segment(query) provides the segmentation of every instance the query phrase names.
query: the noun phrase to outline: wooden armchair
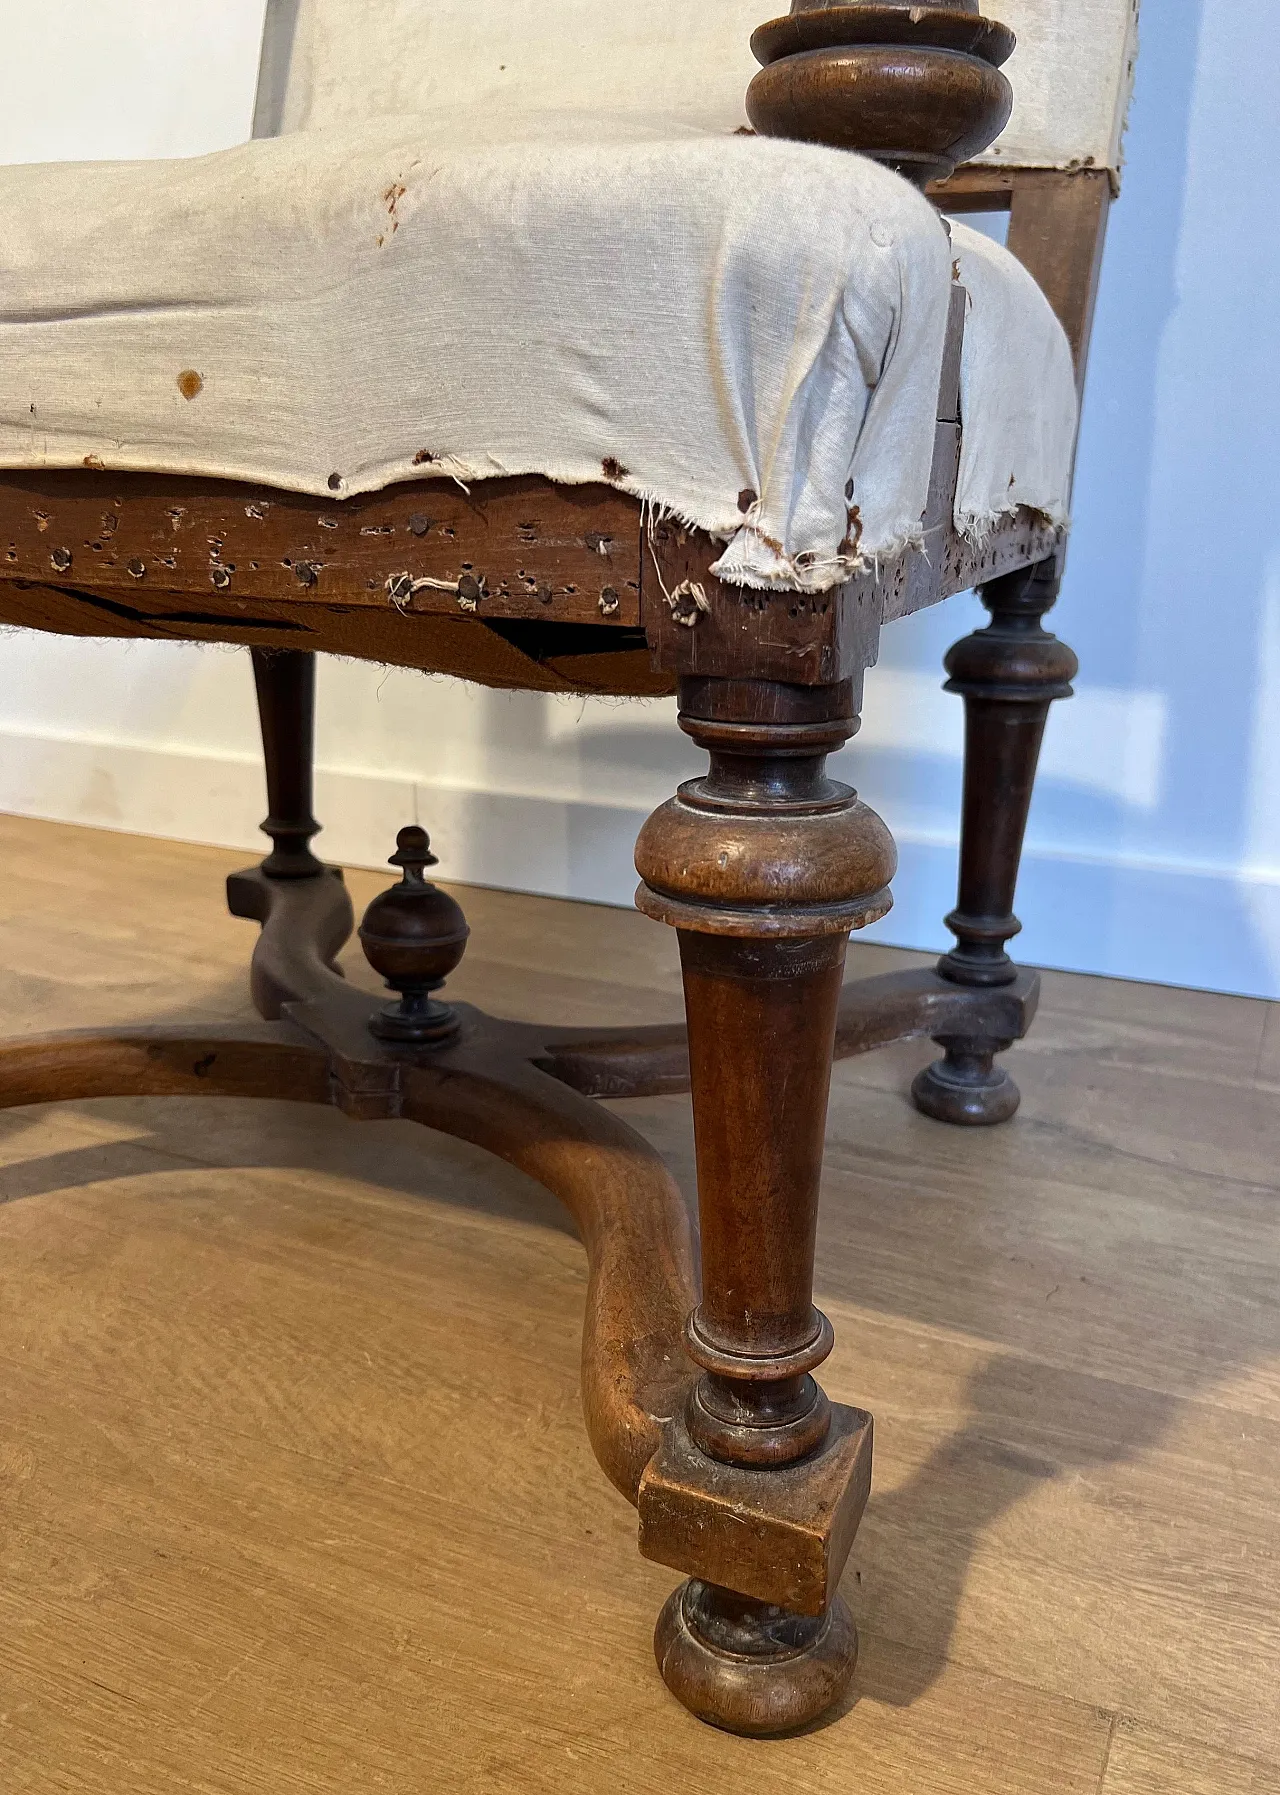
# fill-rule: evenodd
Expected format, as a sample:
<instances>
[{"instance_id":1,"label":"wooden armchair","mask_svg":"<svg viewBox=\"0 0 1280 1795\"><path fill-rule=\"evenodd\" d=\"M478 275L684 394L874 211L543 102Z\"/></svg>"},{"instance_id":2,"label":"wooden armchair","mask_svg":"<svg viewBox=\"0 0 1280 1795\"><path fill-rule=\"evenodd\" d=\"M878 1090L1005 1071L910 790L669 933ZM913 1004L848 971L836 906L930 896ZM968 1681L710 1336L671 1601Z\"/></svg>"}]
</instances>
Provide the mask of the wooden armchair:
<instances>
[{"instance_id":1,"label":"wooden armchair","mask_svg":"<svg viewBox=\"0 0 1280 1795\"><path fill-rule=\"evenodd\" d=\"M1074 404L1060 335L1012 260L1033 274L1059 319L1081 380L1132 49L1131 0L1103 0L1070 47L1071 0L1006 0L1027 40L1010 67L1033 99L1008 130L1011 32L968 1L795 3L756 31L748 108L747 0L647 0L598 30L625 38L614 61L595 53L586 0L470 8L411 0L274 0L250 149L159 170L7 170L6 208L99 207L118 234L137 183L177 212L156 224L148 266L40 263L32 224L0 296L0 620L66 634L227 641L251 646L266 758L271 853L228 883L232 911L262 924L250 974L261 1025L54 1035L0 1047L0 1102L9 1105L123 1094L266 1096L337 1105L354 1118L407 1117L478 1143L537 1177L568 1204L591 1261L582 1362L586 1423L601 1467L639 1511L641 1552L686 1576L657 1622L657 1661L670 1688L697 1715L739 1732L781 1732L825 1711L852 1676L857 1633L836 1588L870 1488L872 1418L827 1400L814 1377L833 1339L812 1298L818 1189L831 1059L926 1035L944 1051L912 1088L917 1107L946 1123L998 1123L1015 1113L1019 1092L996 1058L1030 1026L1038 980L1006 956L1021 843L1048 705L1069 692L1075 657L1042 627L1062 569L1070 425L1056 493L1009 475L1010 498L975 521L964 509L974 470ZM513 424L535 444L516 472L489 441L490 471L429 433L438 423L400 345L361 341L361 378L387 400L387 438L331 464L288 407L349 343L305 332L367 299L348 267L331 293L325 272L358 208L334 184L394 130L399 155L461 69L467 129L480 138L523 79L557 83L554 122L525 126L528 154L606 159L563 95L590 77L592 103L644 114L646 83L687 62L692 87L663 93L670 132L626 125L615 159L704 155L734 194L786 167L792 180L862 183L849 199L906 294L871 354L843 286L786 455L752 413L735 516L681 514L678 471L649 478L602 425L579 431L597 473L537 464L538 416ZM312 854L313 679L318 651L437 671L497 686L631 695L679 693L681 725L711 760L640 832L638 906L679 931L689 1027L587 1032L498 1021L435 995L463 954L468 931L458 903L428 882L429 839L406 827L392 859L403 877L365 912L359 937L395 997L384 1005L344 984L333 963L355 922L340 874ZM842 984L847 934L887 911L896 855L888 829L824 764L856 729L862 686L884 624L977 585L992 619L948 656L949 688L965 698L967 738L956 945L933 969ZM509 324L532 382L565 357L565 407L603 416L629 369L550 338L525 342L546 260L579 253L565 237L541 243ZM653 1149L595 1098L692 1091L701 1233L700 1284L683 1201ZM457 163L381 186L359 267L402 268L416 230L439 253ZM734 344L827 224L803 216L774 283L731 288L714 392L742 400ZM965 334L1007 328L1044 345L991 411ZM1011 253L952 247L909 182L950 212L1009 208ZM353 43L412 21L385 85L345 106L342 77ZM899 455L918 521L895 541L865 539L882 469ZM855 450L837 541L823 536L820 454L842 429ZM864 415L838 417L826 373L858 331ZM235 267L185 296L174 228ZM254 367L222 413L214 335L225 326ZM478 238L460 317L486 318L492 267ZM499 211L521 254L540 200L507 186ZM671 347L636 329L640 405ZM593 311L649 304L642 255L637 287L603 281ZM923 469L907 444L910 383L927 383ZM798 338L821 299L819 267L785 328ZM993 318L957 278L967 268L1002 294ZM228 166L235 193L216 214L198 197ZM298 167L313 167L318 209L290 236L307 202ZM684 276L684 260L654 277L659 299Z\"/></svg>"}]
</instances>

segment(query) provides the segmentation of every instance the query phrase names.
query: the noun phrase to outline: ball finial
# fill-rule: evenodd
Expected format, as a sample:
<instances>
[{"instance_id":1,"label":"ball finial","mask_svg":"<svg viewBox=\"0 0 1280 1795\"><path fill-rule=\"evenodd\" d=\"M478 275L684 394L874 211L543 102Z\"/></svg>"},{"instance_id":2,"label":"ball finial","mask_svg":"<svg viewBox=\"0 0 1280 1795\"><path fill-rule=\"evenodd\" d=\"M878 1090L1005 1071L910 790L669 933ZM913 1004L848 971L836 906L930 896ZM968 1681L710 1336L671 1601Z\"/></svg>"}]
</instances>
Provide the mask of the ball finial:
<instances>
[{"instance_id":1,"label":"ball finial","mask_svg":"<svg viewBox=\"0 0 1280 1795\"><path fill-rule=\"evenodd\" d=\"M460 1021L450 1006L430 998L460 962L470 932L458 902L425 878L425 869L438 863L425 830L414 824L401 829L389 864L403 869L400 882L376 897L366 910L359 934L367 960L400 995L400 1002L386 1006L369 1023L370 1030L382 1040L411 1045L438 1045L450 1040L458 1031Z\"/></svg>"},{"instance_id":2,"label":"ball finial","mask_svg":"<svg viewBox=\"0 0 1280 1795\"><path fill-rule=\"evenodd\" d=\"M403 868L406 882L414 884L424 884L423 874L424 868L438 864L438 857L431 851L429 834L417 824L402 827L397 834L396 851L388 860L388 864Z\"/></svg>"}]
</instances>

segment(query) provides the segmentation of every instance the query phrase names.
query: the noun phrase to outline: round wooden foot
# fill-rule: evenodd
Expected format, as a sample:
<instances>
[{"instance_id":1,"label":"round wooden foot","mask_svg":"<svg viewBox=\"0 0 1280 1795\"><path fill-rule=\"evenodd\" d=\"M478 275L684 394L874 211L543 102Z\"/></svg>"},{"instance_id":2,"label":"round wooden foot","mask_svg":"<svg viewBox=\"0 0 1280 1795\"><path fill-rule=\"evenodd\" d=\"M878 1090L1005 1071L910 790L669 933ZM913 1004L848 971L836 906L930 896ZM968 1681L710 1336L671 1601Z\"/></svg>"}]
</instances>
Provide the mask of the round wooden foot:
<instances>
[{"instance_id":1,"label":"round wooden foot","mask_svg":"<svg viewBox=\"0 0 1280 1795\"><path fill-rule=\"evenodd\" d=\"M698 1718L731 1732L762 1737L791 1731L818 1718L842 1696L852 1677L858 1653L857 1633L847 1607L838 1595L824 1616L806 1617L693 1579L682 1584L665 1603L655 1630L655 1655L666 1686Z\"/></svg>"},{"instance_id":2,"label":"round wooden foot","mask_svg":"<svg viewBox=\"0 0 1280 1795\"><path fill-rule=\"evenodd\" d=\"M941 1042L945 1047L944 1056L919 1073L911 1085L913 1103L923 1114L954 1125L991 1126L1010 1120L1020 1105L1020 1090L1005 1069L995 1063L995 1052L1009 1043L952 1041Z\"/></svg>"}]
</instances>

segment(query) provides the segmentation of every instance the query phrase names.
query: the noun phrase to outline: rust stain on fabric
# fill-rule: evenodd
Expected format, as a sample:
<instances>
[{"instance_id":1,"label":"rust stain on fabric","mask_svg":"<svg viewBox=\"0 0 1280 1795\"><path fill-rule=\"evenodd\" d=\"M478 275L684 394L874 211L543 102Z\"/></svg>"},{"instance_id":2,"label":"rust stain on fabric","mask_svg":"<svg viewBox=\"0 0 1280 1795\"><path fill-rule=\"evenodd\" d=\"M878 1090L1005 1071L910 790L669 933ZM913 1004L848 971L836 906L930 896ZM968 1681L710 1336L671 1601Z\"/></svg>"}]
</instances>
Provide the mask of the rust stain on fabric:
<instances>
[{"instance_id":1,"label":"rust stain on fabric","mask_svg":"<svg viewBox=\"0 0 1280 1795\"><path fill-rule=\"evenodd\" d=\"M838 550L841 555L848 556L856 554L863 532L863 525L859 507L853 504L848 511L848 526L846 535Z\"/></svg>"},{"instance_id":2,"label":"rust stain on fabric","mask_svg":"<svg viewBox=\"0 0 1280 1795\"><path fill-rule=\"evenodd\" d=\"M187 401L193 401L203 389L203 378L195 369L186 369L181 372L177 379L178 390Z\"/></svg>"},{"instance_id":3,"label":"rust stain on fabric","mask_svg":"<svg viewBox=\"0 0 1280 1795\"><path fill-rule=\"evenodd\" d=\"M376 245L380 248L384 246L389 236L393 236L399 227L397 208L399 201L405 194L406 188L402 182L395 181L381 194L391 225L390 233L379 233Z\"/></svg>"},{"instance_id":4,"label":"rust stain on fabric","mask_svg":"<svg viewBox=\"0 0 1280 1795\"><path fill-rule=\"evenodd\" d=\"M84 456L82 465L86 468L91 470L100 471L104 469L105 464L101 457L94 454Z\"/></svg>"}]
</instances>

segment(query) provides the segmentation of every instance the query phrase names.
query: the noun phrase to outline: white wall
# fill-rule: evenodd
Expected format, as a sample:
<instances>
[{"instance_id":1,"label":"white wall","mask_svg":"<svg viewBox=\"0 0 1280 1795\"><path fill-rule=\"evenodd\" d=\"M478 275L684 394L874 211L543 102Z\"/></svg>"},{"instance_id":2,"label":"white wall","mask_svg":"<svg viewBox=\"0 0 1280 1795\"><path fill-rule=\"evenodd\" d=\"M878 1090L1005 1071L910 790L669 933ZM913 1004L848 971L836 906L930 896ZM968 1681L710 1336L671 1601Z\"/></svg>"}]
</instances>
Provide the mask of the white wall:
<instances>
[{"instance_id":1,"label":"white wall","mask_svg":"<svg viewBox=\"0 0 1280 1795\"><path fill-rule=\"evenodd\" d=\"M0 57L4 71L4 103L0 110L0 162L157 157L200 154L233 144L248 136L266 0L0 0Z\"/></svg>"},{"instance_id":2,"label":"white wall","mask_svg":"<svg viewBox=\"0 0 1280 1795\"><path fill-rule=\"evenodd\" d=\"M1071 566L1056 625L1081 653L1078 697L1052 715L1018 903L1027 926L1018 951L1038 963L1280 996L1280 247L1274 228L1269 133L1280 24L1273 0L1148 0L1124 194L1112 218L1082 438ZM329 662L322 665L319 804L331 856L379 864L399 824L415 815L431 829L449 877L626 903L634 886L630 850L639 821L699 760L674 727L670 703L618 704L492 693L407 673ZM0 807L117 827L253 847L263 802L247 654L167 645L88 643L14 634L5 639L0 686ZM261 0L40 0L0 0L7 97L0 123L0 158L195 152L247 135ZM938 690L941 652L982 613L966 597L892 627L869 685L865 726L840 768L891 823L902 851L895 912L874 933L913 946L944 946L940 919L953 900L961 707Z\"/></svg>"}]
</instances>

